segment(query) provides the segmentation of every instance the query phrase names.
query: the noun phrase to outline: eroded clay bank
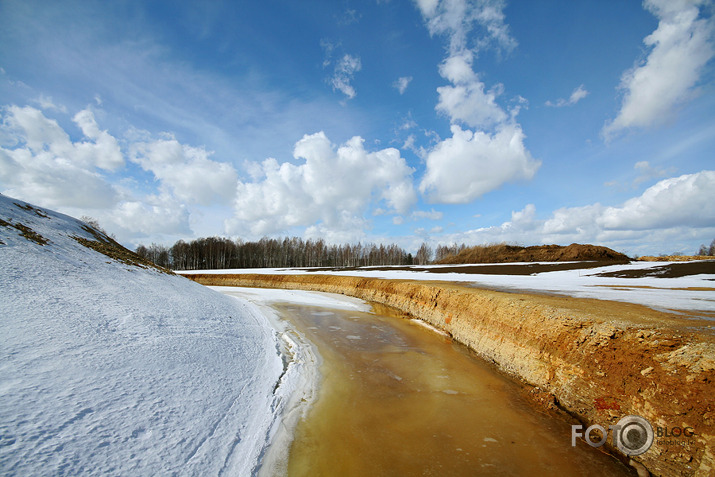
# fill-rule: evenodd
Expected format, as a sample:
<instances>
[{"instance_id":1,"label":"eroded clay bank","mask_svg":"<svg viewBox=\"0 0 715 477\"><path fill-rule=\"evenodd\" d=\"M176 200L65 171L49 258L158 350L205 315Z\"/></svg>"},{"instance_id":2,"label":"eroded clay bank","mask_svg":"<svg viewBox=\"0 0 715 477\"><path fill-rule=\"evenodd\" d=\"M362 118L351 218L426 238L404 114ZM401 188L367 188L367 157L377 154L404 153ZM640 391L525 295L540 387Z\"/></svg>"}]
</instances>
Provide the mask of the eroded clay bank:
<instances>
[{"instance_id":1,"label":"eroded clay bank","mask_svg":"<svg viewBox=\"0 0 715 477\"><path fill-rule=\"evenodd\" d=\"M699 320L653 310L639 305L586 299L509 293L471 288L459 284L322 275L233 275L195 274L186 276L204 285L283 288L339 293L394 307L449 333L453 338L533 388L534 397L545 406L557 406L576 417L586 426L597 424L607 428L629 414L642 416L650 422L655 432L654 444L646 453L631 458L657 476L707 476L715 473L715 391L715 338L710 327Z\"/></svg>"}]
</instances>

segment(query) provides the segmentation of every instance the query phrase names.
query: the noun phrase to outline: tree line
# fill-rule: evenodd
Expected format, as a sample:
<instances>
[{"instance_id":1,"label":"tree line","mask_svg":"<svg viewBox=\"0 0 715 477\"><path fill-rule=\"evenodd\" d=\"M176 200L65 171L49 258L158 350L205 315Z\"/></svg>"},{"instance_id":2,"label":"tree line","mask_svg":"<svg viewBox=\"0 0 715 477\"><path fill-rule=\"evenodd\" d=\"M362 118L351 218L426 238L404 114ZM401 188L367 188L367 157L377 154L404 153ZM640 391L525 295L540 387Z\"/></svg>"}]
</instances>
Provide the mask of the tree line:
<instances>
[{"instance_id":1,"label":"tree line","mask_svg":"<svg viewBox=\"0 0 715 477\"><path fill-rule=\"evenodd\" d=\"M156 244L148 246L138 245L136 253L160 266L177 270L189 270L245 268L333 267L351 267L397 265L424 265L430 263L434 258L439 259L451 254L455 254L466 246L440 246L434 251L424 242L414 256L395 244L388 245L371 243L344 244L340 245L328 244L322 239L306 240L296 237L278 239L265 237L258 241L245 242L241 239L233 240L221 237L209 237L192 240L188 242L180 240L170 247Z\"/></svg>"},{"instance_id":2,"label":"tree line","mask_svg":"<svg viewBox=\"0 0 715 477\"><path fill-rule=\"evenodd\" d=\"M180 240L170 247L162 245L153 244L149 246L139 245L136 250L137 254L162 267L177 270L193 270L238 268L353 267L395 265L424 265L440 261L448 257L459 254L468 245L439 245L434 249L424 242L414 255L395 244L388 245L371 243L365 244L359 243L355 244L329 245L323 239L309 240L293 237L280 239L264 237L258 241L245 242L241 239L233 240L221 237L197 238L189 242ZM698 251L698 255L715 256L715 240L708 246L702 245Z\"/></svg>"}]
</instances>

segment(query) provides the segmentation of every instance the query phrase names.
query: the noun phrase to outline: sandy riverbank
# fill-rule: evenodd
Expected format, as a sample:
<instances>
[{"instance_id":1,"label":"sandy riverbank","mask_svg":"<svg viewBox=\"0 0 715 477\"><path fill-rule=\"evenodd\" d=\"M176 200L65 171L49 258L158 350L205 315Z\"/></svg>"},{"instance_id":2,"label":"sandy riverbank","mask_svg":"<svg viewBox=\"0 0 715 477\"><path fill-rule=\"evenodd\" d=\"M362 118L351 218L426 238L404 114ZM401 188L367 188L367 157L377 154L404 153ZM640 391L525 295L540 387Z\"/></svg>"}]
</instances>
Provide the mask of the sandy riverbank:
<instances>
[{"instance_id":1,"label":"sandy riverbank","mask_svg":"<svg viewBox=\"0 0 715 477\"><path fill-rule=\"evenodd\" d=\"M656 475L710 475L714 467L715 430L711 396L715 380L715 340L710 327L713 321L691 319L675 313L664 313L639 305L598 300L521 294L482 290L451 283L319 275L245 275L195 274L189 278L207 285L246 286L312 290L344 294L392 306L421 319L444 331L505 371L533 387L534 397L546 406L558 406L576 416L586 424L614 425L622 416L634 414L648 418L656 431L690 428L696 433L691 437L657 438L649 451L634 458Z\"/></svg>"}]
</instances>

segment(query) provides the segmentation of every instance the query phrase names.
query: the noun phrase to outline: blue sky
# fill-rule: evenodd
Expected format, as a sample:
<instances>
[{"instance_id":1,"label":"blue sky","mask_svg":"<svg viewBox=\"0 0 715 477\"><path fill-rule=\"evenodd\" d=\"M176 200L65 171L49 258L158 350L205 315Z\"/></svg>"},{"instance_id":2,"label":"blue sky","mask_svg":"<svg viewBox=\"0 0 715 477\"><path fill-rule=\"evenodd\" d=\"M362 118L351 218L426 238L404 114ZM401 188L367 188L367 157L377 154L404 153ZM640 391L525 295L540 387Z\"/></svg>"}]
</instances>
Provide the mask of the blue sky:
<instances>
[{"instance_id":1,"label":"blue sky","mask_svg":"<svg viewBox=\"0 0 715 477\"><path fill-rule=\"evenodd\" d=\"M714 78L715 27L712 0L580 1L416 0L213 2L151 1L55 2L0 0L0 189L1 193L77 216L92 216L128 246L215 235L246 239L291 235L332 241L395 242L413 251L422 243L596 243L631 254L690 252L715 238L715 88Z\"/></svg>"}]
</instances>

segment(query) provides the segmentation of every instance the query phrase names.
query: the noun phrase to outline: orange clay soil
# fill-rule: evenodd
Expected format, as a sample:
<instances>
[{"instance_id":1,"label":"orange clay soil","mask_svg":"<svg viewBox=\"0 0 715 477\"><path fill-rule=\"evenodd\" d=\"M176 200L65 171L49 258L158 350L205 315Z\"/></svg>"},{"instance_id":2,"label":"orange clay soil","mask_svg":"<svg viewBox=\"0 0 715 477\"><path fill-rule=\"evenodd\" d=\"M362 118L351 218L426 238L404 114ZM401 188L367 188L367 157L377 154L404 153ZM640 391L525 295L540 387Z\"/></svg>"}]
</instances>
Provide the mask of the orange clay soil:
<instances>
[{"instance_id":1,"label":"orange clay soil","mask_svg":"<svg viewBox=\"0 0 715 477\"><path fill-rule=\"evenodd\" d=\"M656 475L677 476L709 476L715 472L715 339L713 321L677 313L664 313L639 305L591 299L509 293L474 288L452 283L318 275L227 275L199 274L186 276L204 285L258 287L311 290L344 294L394 307L449 333L453 339L466 345L482 357L530 386L535 400L547 407L559 406L585 424L614 425L625 415L638 415L648 419L656 433L687 428L695 430L693 437L657 437L648 452L632 458Z\"/></svg>"}]
</instances>

